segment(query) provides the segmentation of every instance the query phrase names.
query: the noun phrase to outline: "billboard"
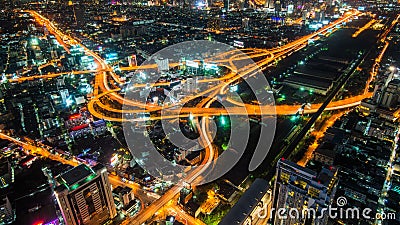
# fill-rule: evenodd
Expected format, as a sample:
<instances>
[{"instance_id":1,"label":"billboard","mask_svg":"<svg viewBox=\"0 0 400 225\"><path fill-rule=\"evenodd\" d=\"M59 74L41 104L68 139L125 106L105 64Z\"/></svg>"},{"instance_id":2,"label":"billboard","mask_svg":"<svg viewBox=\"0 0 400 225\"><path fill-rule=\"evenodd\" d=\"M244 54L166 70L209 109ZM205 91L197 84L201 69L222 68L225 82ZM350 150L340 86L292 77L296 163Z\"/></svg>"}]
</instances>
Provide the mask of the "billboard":
<instances>
[{"instance_id":1,"label":"billboard","mask_svg":"<svg viewBox=\"0 0 400 225\"><path fill-rule=\"evenodd\" d=\"M244 48L244 42L236 40L235 39L233 46L234 44L234 47Z\"/></svg>"},{"instance_id":2,"label":"billboard","mask_svg":"<svg viewBox=\"0 0 400 225\"><path fill-rule=\"evenodd\" d=\"M289 14L293 13L294 9L294 5L290 4L289 6L288 4L287 10L288 15Z\"/></svg>"}]
</instances>

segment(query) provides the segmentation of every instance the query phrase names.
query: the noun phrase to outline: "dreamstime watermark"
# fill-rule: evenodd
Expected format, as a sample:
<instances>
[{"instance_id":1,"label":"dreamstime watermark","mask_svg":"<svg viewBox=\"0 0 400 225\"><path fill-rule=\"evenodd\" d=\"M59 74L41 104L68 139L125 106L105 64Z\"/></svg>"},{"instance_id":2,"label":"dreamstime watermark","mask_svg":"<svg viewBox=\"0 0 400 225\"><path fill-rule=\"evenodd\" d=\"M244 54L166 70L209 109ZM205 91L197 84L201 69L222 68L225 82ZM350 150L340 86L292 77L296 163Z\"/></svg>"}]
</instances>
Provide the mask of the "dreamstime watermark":
<instances>
[{"instance_id":1,"label":"dreamstime watermark","mask_svg":"<svg viewBox=\"0 0 400 225\"><path fill-rule=\"evenodd\" d=\"M261 71L259 67L248 55L253 50L247 50L246 54L240 50L228 45L213 41L187 41L167 47L152 55L132 74L132 78L125 91L122 117L124 121L123 126L124 134L129 148L135 160L147 173L160 180L176 183L187 183L199 185L211 182L219 178L232 169L242 156L250 139L251 131L249 110L259 117L260 129L260 136L248 167L251 172L258 167L266 157L271 146L275 132L276 121L275 102L273 94L265 76ZM173 161L179 161L170 153L181 152L183 157L198 150L203 151L200 162L194 166L186 166ZM224 151L219 150L213 142L217 134L218 127L217 120L223 116L230 126L225 127L226 141ZM264 53L254 52L254 54L263 55L262 65L267 64L273 58L273 54L266 51ZM189 137L183 132L186 126L200 134L197 138ZM243 94L253 96L243 101ZM158 137L159 133L165 133L165 138ZM187 126L179 120L187 120Z\"/></svg>"},{"instance_id":2,"label":"dreamstime watermark","mask_svg":"<svg viewBox=\"0 0 400 225\"><path fill-rule=\"evenodd\" d=\"M354 207L350 207L346 208L347 203L347 199L342 196L337 198L337 207L331 207L321 208L319 212L314 208L306 208L302 210L295 208L273 208L270 210L269 217L271 220L274 215L276 219L283 220L292 219L296 220L313 219L321 219L327 217L331 219L355 219L378 220L396 220L396 213L385 212L379 213L380 212L373 213L373 210L370 208L365 208L363 209ZM267 208L263 206L258 212L258 216L261 220L267 218Z\"/></svg>"}]
</instances>

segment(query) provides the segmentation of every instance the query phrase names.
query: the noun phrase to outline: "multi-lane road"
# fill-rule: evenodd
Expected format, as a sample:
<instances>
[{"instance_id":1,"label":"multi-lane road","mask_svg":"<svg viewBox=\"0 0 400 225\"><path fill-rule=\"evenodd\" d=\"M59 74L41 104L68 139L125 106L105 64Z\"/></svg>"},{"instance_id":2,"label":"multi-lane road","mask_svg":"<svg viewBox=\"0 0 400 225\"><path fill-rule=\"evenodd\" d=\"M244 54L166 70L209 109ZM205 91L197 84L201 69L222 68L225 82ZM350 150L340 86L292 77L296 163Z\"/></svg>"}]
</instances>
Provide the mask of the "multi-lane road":
<instances>
[{"instance_id":1,"label":"multi-lane road","mask_svg":"<svg viewBox=\"0 0 400 225\"><path fill-rule=\"evenodd\" d=\"M359 13L355 11L346 13L343 17L327 25L316 32L301 38L278 48L270 49L248 49L244 50L249 56L243 56L243 53L237 50L233 50L222 54L220 60L216 56L214 62L220 63L224 63L228 62L232 71L236 71L218 79L217 78L201 80L200 82L205 82L225 81L221 84L218 84L213 88L181 101L179 104L183 104L188 101L197 97L203 96L209 92L225 87L230 83L237 81L241 77L249 75L256 72L259 68L236 68L233 62L251 58L255 58L266 57L256 63L260 67L267 66L280 57L291 53L304 47L308 40L315 38L321 33L323 33L348 20ZM115 115L124 113L124 110L102 103L101 98L106 97L110 98L122 104L128 104L139 108L137 110L129 111L125 111L130 113L143 112L143 108L148 111L157 111L161 109L165 110L166 107L155 107L142 102L124 99L124 97L118 94L119 89L113 89L109 84L110 78L121 85L122 81L116 75L103 59L94 52L80 44L86 54L93 57L99 69L95 71L80 71L74 73L81 74L95 72L97 76L94 89L95 96L90 102L88 107L90 112L97 117L109 120L122 122L123 116L108 116L107 112L111 112ZM296 114L301 105L284 105L276 106L276 110L272 110L269 106L264 106L245 105L245 107L231 99L230 102L239 106L231 110L223 110L216 108L214 109L210 108L208 112L202 109L184 108L178 113L171 109L169 117L186 116L184 112L192 112L196 117L204 114L211 115L217 115L226 113L227 111L243 115L250 114L259 115L262 113L275 113L281 115L285 115ZM67 48L70 45L63 41L67 39L69 43L79 44L79 42L72 37L59 31L49 20L38 13L34 11L27 11L31 13L40 24L46 24L50 32ZM349 107L359 104L360 100L370 95L370 93L366 93L362 95L332 103L326 108L332 110ZM55 77L63 74L50 74L34 77L19 78L20 81L38 78ZM154 68L158 65L149 64L140 67L124 68L120 68L123 70ZM316 104L304 113L312 113L316 111L320 105ZM134 84L133 86L137 88L143 87L147 84ZM153 84L157 86L162 84ZM168 107L173 107L173 104Z\"/></svg>"}]
</instances>

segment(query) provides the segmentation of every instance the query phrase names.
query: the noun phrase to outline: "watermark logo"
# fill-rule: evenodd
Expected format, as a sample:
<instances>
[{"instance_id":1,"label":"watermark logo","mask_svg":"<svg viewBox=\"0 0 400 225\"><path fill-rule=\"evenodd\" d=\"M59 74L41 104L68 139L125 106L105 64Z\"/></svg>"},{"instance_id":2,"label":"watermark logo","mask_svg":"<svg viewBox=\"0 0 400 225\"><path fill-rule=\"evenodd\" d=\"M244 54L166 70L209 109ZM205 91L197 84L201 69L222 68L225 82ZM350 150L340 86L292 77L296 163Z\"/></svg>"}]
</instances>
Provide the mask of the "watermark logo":
<instances>
[{"instance_id":1,"label":"watermark logo","mask_svg":"<svg viewBox=\"0 0 400 225\"><path fill-rule=\"evenodd\" d=\"M342 196L337 198L336 203L338 207L333 207L329 206L324 208L320 208L317 212L316 208L272 208L268 215L271 220L275 216L274 220L286 220L290 219L293 220L316 219L328 218L333 219L354 219L358 220L362 219L369 220L396 220L396 213L388 212L377 212L374 214L372 209L367 207L368 208L345 207L348 203L346 197ZM262 219L267 218L267 204L265 207L258 209L258 217Z\"/></svg>"},{"instance_id":2,"label":"watermark logo","mask_svg":"<svg viewBox=\"0 0 400 225\"><path fill-rule=\"evenodd\" d=\"M337 206L342 207L346 205L347 205L347 201L346 197L341 196L339 197L338 197L336 202L337 204Z\"/></svg>"},{"instance_id":3,"label":"watermark logo","mask_svg":"<svg viewBox=\"0 0 400 225\"><path fill-rule=\"evenodd\" d=\"M266 158L274 137L276 121L275 103L272 91L266 79L259 66L267 66L273 60L273 54L267 51L247 49L246 54L242 51L222 43L210 41L189 41L167 47L149 57L131 76L130 83L124 88L125 92L123 105L124 133L128 146L136 162L149 174L161 180L176 183L188 183L196 185L204 184L218 179L230 170L239 161L245 150L249 141L251 133L250 125L251 115L258 115L260 125L260 137L249 165L249 171L256 169ZM178 162L189 155L199 155L199 161L191 166L184 165ZM224 134L222 149L214 143L222 125ZM263 59L256 63L252 60L251 54ZM198 134L190 136L190 132Z\"/></svg>"}]
</instances>

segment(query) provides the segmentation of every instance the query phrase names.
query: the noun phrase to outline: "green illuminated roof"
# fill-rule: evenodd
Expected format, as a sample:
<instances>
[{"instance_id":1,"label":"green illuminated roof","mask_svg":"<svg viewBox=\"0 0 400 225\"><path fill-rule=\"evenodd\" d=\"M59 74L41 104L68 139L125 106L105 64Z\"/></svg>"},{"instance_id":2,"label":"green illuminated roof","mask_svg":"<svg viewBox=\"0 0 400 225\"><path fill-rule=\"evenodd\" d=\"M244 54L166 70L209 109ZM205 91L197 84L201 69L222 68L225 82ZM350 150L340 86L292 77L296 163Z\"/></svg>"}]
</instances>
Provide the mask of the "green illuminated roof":
<instances>
[{"instance_id":1,"label":"green illuminated roof","mask_svg":"<svg viewBox=\"0 0 400 225\"><path fill-rule=\"evenodd\" d=\"M76 189L83 184L87 183L88 182L97 176L97 175L92 169L87 166L83 164L81 164L71 169L60 175L59 180L59 182L65 185L68 190L74 190Z\"/></svg>"}]
</instances>

